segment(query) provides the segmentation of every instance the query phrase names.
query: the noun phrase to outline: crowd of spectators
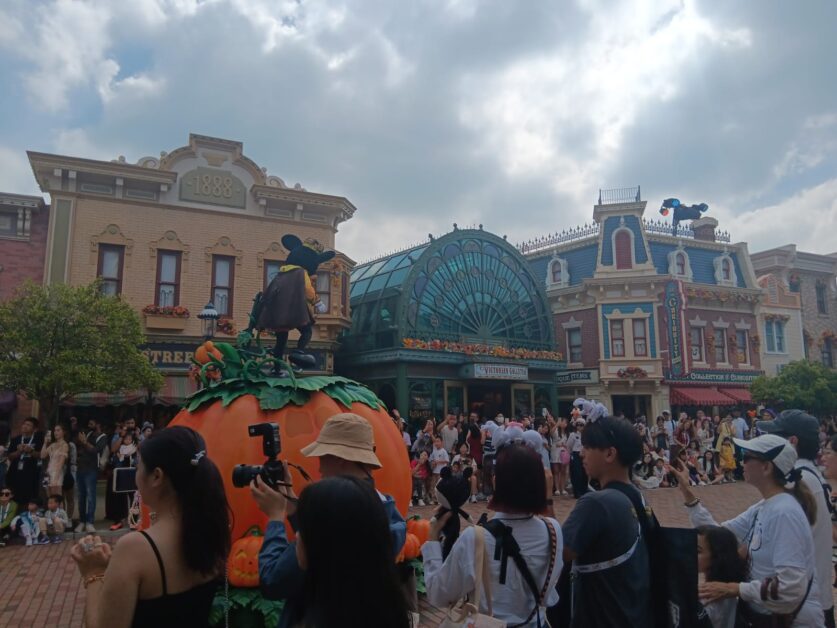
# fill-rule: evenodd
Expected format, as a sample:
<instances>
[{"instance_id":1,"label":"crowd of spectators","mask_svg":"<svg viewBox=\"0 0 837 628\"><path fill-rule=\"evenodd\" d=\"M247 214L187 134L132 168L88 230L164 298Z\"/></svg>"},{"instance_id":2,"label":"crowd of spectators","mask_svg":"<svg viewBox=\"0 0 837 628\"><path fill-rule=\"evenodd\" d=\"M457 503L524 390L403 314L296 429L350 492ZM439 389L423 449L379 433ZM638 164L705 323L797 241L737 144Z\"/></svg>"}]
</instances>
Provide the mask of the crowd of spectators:
<instances>
[{"instance_id":1,"label":"crowd of spectators","mask_svg":"<svg viewBox=\"0 0 837 628\"><path fill-rule=\"evenodd\" d=\"M62 541L65 532L92 533L96 531L97 487L99 480L105 479L105 519L111 522L111 530L135 526L139 505L136 491L114 493L112 479L114 471L121 468L136 468L139 444L154 432L154 424L147 422L138 427L134 418L116 421L111 432L105 432L100 419L88 419L85 430L75 416L55 424L51 429L43 429L38 419L30 416L21 422L19 433L12 436L7 424L0 424L0 547L17 538L28 545Z\"/></svg>"}]
</instances>

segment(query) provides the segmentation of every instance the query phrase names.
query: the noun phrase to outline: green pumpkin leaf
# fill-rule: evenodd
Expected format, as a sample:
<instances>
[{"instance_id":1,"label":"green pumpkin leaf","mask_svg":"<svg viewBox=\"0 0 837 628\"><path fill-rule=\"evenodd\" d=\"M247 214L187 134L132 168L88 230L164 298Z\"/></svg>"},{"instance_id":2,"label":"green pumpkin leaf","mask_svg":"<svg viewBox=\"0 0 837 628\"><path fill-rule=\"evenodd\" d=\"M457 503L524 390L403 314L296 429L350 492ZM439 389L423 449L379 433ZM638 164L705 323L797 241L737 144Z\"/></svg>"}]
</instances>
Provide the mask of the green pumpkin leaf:
<instances>
[{"instance_id":1,"label":"green pumpkin leaf","mask_svg":"<svg viewBox=\"0 0 837 628\"><path fill-rule=\"evenodd\" d=\"M268 388L262 389L259 393L259 397L260 407L264 410L279 410L291 403L302 406L308 402L309 396L308 392L297 390L292 388L278 387L276 388Z\"/></svg>"},{"instance_id":2,"label":"green pumpkin leaf","mask_svg":"<svg viewBox=\"0 0 837 628\"><path fill-rule=\"evenodd\" d=\"M222 402L222 406L225 407L229 406L233 401L247 393L246 392L243 387L241 388L230 388L222 390L220 397Z\"/></svg>"},{"instance_id":3,"label":"green pumpkin leaf","mask_svg":"<svg viewBox=\"0 0 837 628\"><path fill-rule=\"evenodd\" d=\"M332 385L324 388L320 391L348 408L349 408L355 400L353 396L341 385Z\"/></svg>"}]
</instances>

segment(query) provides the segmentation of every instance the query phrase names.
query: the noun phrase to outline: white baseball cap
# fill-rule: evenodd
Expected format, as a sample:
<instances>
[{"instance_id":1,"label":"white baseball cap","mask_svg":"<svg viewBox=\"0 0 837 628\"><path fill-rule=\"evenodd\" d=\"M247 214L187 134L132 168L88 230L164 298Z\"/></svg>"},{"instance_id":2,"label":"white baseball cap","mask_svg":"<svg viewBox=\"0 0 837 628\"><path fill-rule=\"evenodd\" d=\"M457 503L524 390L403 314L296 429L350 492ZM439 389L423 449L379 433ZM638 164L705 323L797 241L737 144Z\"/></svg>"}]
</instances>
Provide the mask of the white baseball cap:
<instances>
[{"instance_id":1,"label":"white baseball cap","mask_svg":"<svg viewBox=\"0 0 837 628\"><path fill-rule=\"evenodd\" d=\"M733 438L733 442L745 452L750 452L767 461L771 461L782 474L786 475L792 471L797 460L797 454L791 444L786 439L774 434L766 434L750 440Z\"/></svg>"}]
</instances>

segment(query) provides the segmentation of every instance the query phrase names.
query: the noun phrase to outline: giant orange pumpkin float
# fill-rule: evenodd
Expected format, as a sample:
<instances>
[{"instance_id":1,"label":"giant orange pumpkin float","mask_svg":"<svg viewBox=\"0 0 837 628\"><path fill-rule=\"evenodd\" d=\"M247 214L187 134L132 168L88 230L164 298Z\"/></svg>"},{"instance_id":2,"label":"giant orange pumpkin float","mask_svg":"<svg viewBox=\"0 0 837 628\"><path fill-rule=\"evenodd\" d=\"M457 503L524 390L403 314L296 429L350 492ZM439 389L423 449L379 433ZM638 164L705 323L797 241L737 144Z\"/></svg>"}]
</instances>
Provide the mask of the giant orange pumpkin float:
<instances>
[{"instance_id":1,"label":"giant orange pumpkin float","mask_svg":"<svg viewBox=\"0 0 837 628\"><path fill-rule=\"evenodd\" d=\"M248 425L271 421L279 425L281 441L281 459L300 466L316 481L320 477L318 459L304 457L299 451L313 441L328 418L339 413L349 411L364 417L373 427L376 451L383 468L373 471L376 488L394 498L399 511L406 516L411 493L411 479L407 455L401 435L378 398L362 385L342 377L320 376L296 378L290 372L288 377L278 378L263 372L271 366L272 359L263 352L248 351L223 343L216 343L202 358L198 375L205 386L189 398L186 406L169 424L189 426L199 432L206 440L207 456L219 467L234 518L232 540L240 539L254 524L264 530L267 522L246 488L235 488L232 483L232 469L237 464L261 465L265 460L261 439L248 437ZM294 489L298 496L307 484L298 471L292 469Z\"/></svg>"}]
</instances>

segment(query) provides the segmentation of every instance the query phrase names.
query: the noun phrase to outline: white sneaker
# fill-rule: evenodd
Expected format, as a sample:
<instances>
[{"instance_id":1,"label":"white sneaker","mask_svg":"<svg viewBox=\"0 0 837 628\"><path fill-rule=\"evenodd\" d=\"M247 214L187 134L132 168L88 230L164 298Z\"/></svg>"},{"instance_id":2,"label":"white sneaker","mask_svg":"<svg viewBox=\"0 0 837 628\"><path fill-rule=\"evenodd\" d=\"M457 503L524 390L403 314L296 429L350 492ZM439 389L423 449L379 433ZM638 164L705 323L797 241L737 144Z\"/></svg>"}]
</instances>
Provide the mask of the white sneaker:
<instances>
[{"instance_id":1,"label":"white sneaker","mask_svg":"<svg viewBox=\"0 0 837 628\"><path fill-rule=\"evenodd\" d=\"M424 506L426 505L423 499L418 499L418 506Z\"/></svg>"},{"instance_id":2,"label":"white sneaker","mask_svg":"<svg viewBox=\"0 0 837 628\"><path fill-rule=\"evenodd\" d=\"M80 522L76 527L74 530L77 533L81 533L85 532L85 524L84 522Z\"/></svg>"},{"instance_id":3,"label":"white sneaker","mask_svg":"<svg viewBox=\"0 0 837 628\"><path fill-rule=\"evenodd\" d=\"M33 545L33 541L31 538L27 537L25 543L26 546L30 546Z\"/></svg>"},{"instance_id":4,"label":"white sneaker","mask_svg":"<svg viewBox=\"0 0 837 628\"><path fill-rule=\"evenodd\" d=\"M470 498L470 503L477 503L477 500L475 495L472 495Z\"/></svg>"},{"instance_id":5,"label":"white sneaker","mask_svg":"<svg viewBox=\"0 0 837 628\"><path fill-rule=\"evenodd\" d=\"M553 496L558 496L562 493L557 489L553 491Z\"/></svg>"},{"instance_id":6,"label":"white sneaker","mask_svg":"<svg viewBox=\"0 0 837 628\"><path fill-rule=\"evenodd\" d=\"M95 526L91 523L87 523L85 526L85 531L89 533L94 533L97 531L96 530Z\"/></svg>"}]
</instances>

